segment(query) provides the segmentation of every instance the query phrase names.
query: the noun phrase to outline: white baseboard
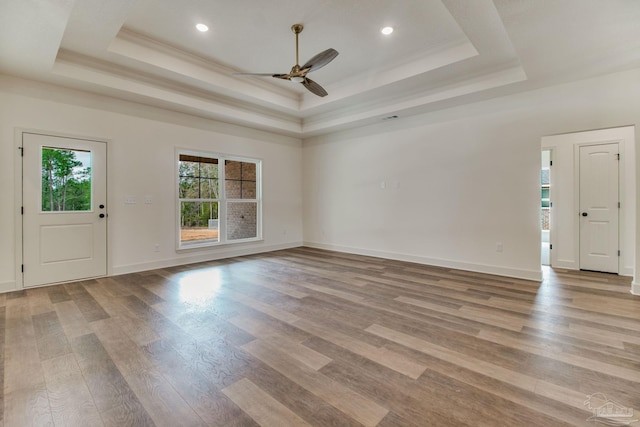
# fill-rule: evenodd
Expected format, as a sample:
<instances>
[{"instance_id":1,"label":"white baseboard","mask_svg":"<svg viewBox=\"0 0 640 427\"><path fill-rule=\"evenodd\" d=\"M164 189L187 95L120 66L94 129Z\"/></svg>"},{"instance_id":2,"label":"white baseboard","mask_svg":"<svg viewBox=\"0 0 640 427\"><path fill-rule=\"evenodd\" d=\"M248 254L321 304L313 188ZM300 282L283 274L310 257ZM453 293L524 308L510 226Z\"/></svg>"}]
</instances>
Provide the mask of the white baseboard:
<instances>
[{"instance_id":1,"label":"white baseboard","mask_svg":"<svg viewBox=\"0 0 640 427\"><path fill-rule=\"evenodd\" d=\"M302 241L282 244L272 245L265 245L237 246L232 248L226 247L223 251L213 250L200 252L174 258L138 263L116 266L113 267L110 275L119 275L175 266L215 260L275 251L293 248L302 246Z\"/></svg>"},{"instance_id":2,"label":"white baseboard","mask_svg":"<svg viewBox=\"0 0 640 427\"><path fill-rule=\"evenodd\" d=\"M16 282L14 281L10 281L8 282L0 282L0 293L4 293L13 291L20 290L17 286Z\"/></svg>"},{"instance_id":3,"label":"white baseboard","mask_svg":"<svg viewBox=\"0 0 640 427\"><path fill-rule=\"evenodd\" d=\"M400 253L371 250L305 241L304 246L315 248L368 256L435 266L476 272L509 277L514 278L538 281L542 281L542 270L534 270L516 269L490 265L463 262L452 260L426 257Z\"/></svg>"},{"instance_id":4,"label":"white baseboard","mask_svg":"<svg viewBox=\"0 0 640 427\"><path fill-rule=\"evenodd\" d=\"M637 283L634 281L631 286L631 294L632 294L636 296L640 296L640 283Z\"/></svg>"},{"instance_id":5,"label":"white baseboard","mask_svg":"<svg viewBox=\"0 0 640 427\"><path fill-rule=\"evenodd\" d=\"M633 277L634 273L633 271L633 267L629 268L622 267L620 270L619 275L622 276Z\"/></svg>"}]
</instances>

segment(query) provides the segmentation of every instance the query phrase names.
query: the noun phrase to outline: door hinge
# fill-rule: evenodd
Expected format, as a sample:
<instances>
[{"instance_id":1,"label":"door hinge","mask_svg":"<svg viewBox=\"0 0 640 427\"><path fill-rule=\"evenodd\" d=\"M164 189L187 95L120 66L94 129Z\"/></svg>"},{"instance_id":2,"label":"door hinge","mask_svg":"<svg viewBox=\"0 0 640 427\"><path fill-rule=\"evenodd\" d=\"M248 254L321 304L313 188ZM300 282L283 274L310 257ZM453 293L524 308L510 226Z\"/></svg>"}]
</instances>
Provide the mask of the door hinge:
<instances>
[{"instance_id":1,"label":"door hinge","mask_svg":"<svg viewBox=\"0 0 640 427\"><path fill-rule=\"evenodd\" d=\"M551 243L549 249L552 250L553 249L553 245Z\"/></svg>"},{"instance_id":2,"label":"door hinge","mask_svg":"<svg viewBox=\"0 0 640 427\"><path fill-rule=\"evenodd\" d=\"M617 159L618 160L620 160L621 157L619 153L617 155L616 153Z\"/></svg>"},{"instance_id":3,"label":"door hinge","mask_svg":"<svg viewBox=\"0 0 640 427\"><path fill-rule=\"evenodd\" d=\"M621 252L622 251L618 250L618 256L621 256Z\"/></svg>"},{"instance_id":4,"label":"door hinge","mask_svg":"<svg viewBox=\"0 0 640 427\"><path fill-rule=\"evenodd\" d=\"M22 264L21 267L21 272L24 273L24 264Z\"/></svg>"},{"instance_id":5,"label":"door hinge","mask_svg":"<svg viewBox=\"0 0 640 427\"><path fill-rule=\"evenodd\" d=\"M621 202L618 202L618 207L620 210L621 206Z\"/></svg>"},{"instance_id":6,"label":"door hinge","mask_svg":"<svg viewBox=\"0 0 640 427\"><path fill-rule=\"evenodd\" d=\"M25 207L21 206L21 215L24 215L24 208Z\"/></svg>"},{"instance_id":7,"label":"door hinge","mask_svg":"<svg viewBox=\"0 0 640 427\"><path fill-rule=\"evenodd\" d=\"M550 202L549 205L550 208L554 207L553 206L553 202Z\"/></svg>"},{"instance_id":8,"label":"door hinge","mask_svg":"<svg viewBox=\"0 0 640 427\"><path fill-rule=\"evenodd\" d=\"M21 157L25 156L24 155L24 148L22 147L18 147L19 151L20 149Z\"/></svg>"},{"instance_id":9,"label":"door hinge","mask_svg":"<svg viewBox=\"0 0 640 427\"><path fill-rule=\"evenodd\" d=\"M549 164L551 165L549 166L553 166L553 161L551 160Z\"/></svg>"}]
</instances>

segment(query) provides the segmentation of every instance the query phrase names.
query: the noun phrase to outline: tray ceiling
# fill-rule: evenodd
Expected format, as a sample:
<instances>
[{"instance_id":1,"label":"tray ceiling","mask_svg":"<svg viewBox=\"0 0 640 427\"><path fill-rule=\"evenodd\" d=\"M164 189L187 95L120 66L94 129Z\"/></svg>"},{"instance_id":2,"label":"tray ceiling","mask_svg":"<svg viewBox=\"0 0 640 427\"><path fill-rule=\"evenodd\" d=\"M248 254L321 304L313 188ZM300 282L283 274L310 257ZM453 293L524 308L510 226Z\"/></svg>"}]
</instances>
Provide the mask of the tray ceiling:
<instances>
[{"instance_id":1,"label":"tray ceiling","mask_svg":"<svg viewBox=\"0 0 640 427\"><path fill-rule=\"evenodd\" d=\"M293 136L304 137L367 124L395 115L401 117L484 99L640 66L640 2L632 0L574 0L552 1L530 0L355 0L279 0L276 7L259 0L183 0L90 0L44 1L4 0L0 6L0 73L39 80ZM290 28L293 23L305 24L300 37L300 63L331 46L341 54L331 63L310 75L330 93L324 99L311 94L300 84L269 78L233 76L234 72L287 73L295 62L295 38ZM211 30L203 34L195 29L197 22L207 24ZM393 26L395 31L387 37L379 32L383 26Z\"/></svg>"}]
</instances>

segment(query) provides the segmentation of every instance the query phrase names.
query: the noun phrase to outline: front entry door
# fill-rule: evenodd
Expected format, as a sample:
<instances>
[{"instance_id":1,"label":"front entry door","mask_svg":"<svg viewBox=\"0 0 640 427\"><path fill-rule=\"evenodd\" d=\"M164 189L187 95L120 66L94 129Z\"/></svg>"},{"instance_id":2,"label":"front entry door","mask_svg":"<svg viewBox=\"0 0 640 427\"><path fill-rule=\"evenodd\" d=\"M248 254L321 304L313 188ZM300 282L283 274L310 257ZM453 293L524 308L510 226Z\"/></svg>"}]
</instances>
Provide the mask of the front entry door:
<instances>
[{"instance_id":1,"label":"front entry door","mask_svg":"<svg viewBox=\"0 0 640 427\"><path fill-rule=\"evenodd\" d=\"M107 275L106 169L106 143L94 141L23 132L23 286L28 287Z\"/></svg>"},{"instance_id":2,"label":"front entry door","mask_svg":"<svg viewBox=\"0 0 640 427\"><path fill-rule=\"evenodd\" d=\"M618 210L619 194L618 190L619 172L618 143L609 144L580 146L579 182L580 190L580 269L614 273L618 273Z\"/></svg>"}]
</instances>

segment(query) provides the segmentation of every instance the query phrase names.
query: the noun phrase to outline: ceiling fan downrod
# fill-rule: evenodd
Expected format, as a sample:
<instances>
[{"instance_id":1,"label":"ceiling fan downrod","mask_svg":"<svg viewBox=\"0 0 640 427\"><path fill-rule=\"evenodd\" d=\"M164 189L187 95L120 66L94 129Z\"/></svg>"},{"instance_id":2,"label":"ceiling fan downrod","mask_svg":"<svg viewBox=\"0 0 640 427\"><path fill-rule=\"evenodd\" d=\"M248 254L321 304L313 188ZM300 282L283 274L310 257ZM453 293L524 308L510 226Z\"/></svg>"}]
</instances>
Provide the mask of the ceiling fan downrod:
<instances>
[{"instance_id":1,"label":"ceiling fan downrod","mask_svg":"<svg viewBox=\"0 0 640 427\"><path fill-rule=\"evenodd\" d=\"M291 28L294 33L295 33L296 47L296 60L295 64L299 67L299 50L298 37L299 33L301 33L303 29L304 28L302 24L293 24Z\"/></svg>"}]
</instances>

